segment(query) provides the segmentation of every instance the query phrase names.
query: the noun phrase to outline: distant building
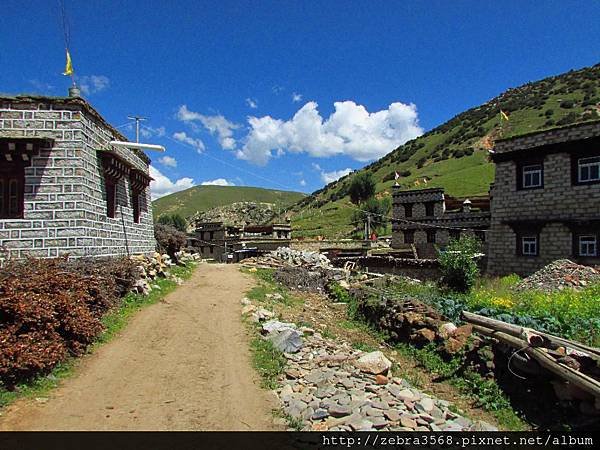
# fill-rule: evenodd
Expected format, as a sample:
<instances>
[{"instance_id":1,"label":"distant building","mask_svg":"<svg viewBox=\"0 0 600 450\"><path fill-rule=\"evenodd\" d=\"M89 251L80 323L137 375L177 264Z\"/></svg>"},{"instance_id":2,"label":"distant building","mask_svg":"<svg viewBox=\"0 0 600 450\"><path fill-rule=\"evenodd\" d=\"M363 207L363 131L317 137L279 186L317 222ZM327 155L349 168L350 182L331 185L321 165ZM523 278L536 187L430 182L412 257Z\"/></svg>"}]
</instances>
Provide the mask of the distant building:
<instances>
[{"instance_id":1,"label":"distant building","mask_svg":"<svg viewBox=\"0 0 600 450\"><path fill-rule=\"evenodd\" d=\"M204 258L224 262L237 262L248 257L257 256L275 250L279 247L289 247L291 240L291 226L286 224L252 225L243 227L227 226L220 222L198 223L195 231L188 236L188 246L194 249Z\"/></svg>"},{"instance_id":2,"label":"distant building","mask_svg":"<svg viewBox=\"0 0 600 450\"><path fill-rule=\"evenodd\" d=\"M126 148L115 148L108 143L114 140L126 141L125 137L103 119L98 112L83 99L78 97L0 96L0 257L54 257L66 254L77 256L102 256L153 252L155 248L150 192L149 159L143 152Z\"/></svg>"},{"instance_id":3,"label":"distant building","mask_svg":"<svg viewBox=\"0 0 600 450\"><path fill-rule=\"evenodd\" d=\"M526 275L557 259L569 258L583 264L600 265L599 241L600 237L600 120L548 130L497 141L491 156L496 165L495 180L492 189L492 222L490 232L488 271L495 274L515 273Z\"/></svg>"},{"instance_id":4,"label":"distant building","mask_svg":"<svg viewBox=\"0 0 600 450\"><path fill-rule=\"evenodd\" d=\"M485 231L490 227L489 197L481 197L462 200L446 197L442 188L434 188L402 191L400 187L395 186L393 192L392 248L401 249L410 247L414 248L418 258L435 258L437 254L437 247L443 248L452 238L458 239L462 233L468 233L476 236L482 240L486 240ZM465 228L471 231L460 231Z\"/></svg>"}]
</instances>

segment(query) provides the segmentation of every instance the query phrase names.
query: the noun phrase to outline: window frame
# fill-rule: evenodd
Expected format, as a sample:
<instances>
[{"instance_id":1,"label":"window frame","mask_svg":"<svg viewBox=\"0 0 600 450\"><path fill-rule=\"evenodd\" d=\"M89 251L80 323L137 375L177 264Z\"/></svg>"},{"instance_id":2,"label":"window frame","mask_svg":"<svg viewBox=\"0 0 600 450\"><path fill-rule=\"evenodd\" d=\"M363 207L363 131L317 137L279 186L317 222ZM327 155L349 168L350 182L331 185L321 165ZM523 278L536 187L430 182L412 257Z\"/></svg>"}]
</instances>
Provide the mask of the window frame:
<instances>
[{"instance_id":1,"label":"window frame","mask_svg":"<svg viewBox=\"0 0 600 450\"><path fill-rule=\"evenodd\" d=\"M531 161L520 164L518 173L519 177L518 189L523 190L542 189L544 186L544 167L543 162L539 161ZM526 184L527 176L531 174L537 174L539 177L539 182L536 184Z\"/></svg>"},{"instance_id":2,"label":"window frame","mask_svg":"<svg viewBox=\"0 0 600 450\"><path fill-rule=\"evenodd\" d=\"M413 216L413 203L407 203L403 205L404 207L405 217L408 218L412 218Z\"/></svg>"},{"instance_id":3,"label":"window frame","mask_svg":"<svg viewBox=\"0 0 600 450\"><path fill-rule=\"evenodd\" d=\"M415 239L415 230L404 230L403 233L403 240L404 244L414 244L415 242L414 237Z\"/></svg>"},{"instance_id":4,"label":"window frame","mask_svg":"<svg viewBox=\"0 0 600 450\"><path fill-rule=\"evenodd\" d=\"M592 184L600 182L600 156L583 156L577 158L576 165L576 179L578 184ZM582 179L582 169L587 167L588 171L588 176L591 176L590 171L591 173L590 167L597 167L598 173L597 178L589 178L585 180ZM582 160L597 160L590 163L582 164Z\"/></svg>"},{"instance_id":5,"label":"window frame","mask_svg":"<svg viewBox=\"0 0 600 450\"><path fill-rule=\"evenodd\" d=\"M431 228L426 230L426 237L427 243L431 243L435 244L436 243L437 231L435 228Z\"/></svg>"},{"instance_id":6,"label":"window frame","mask_svg":"<svg viewBox=\"0 0 600 450\"><path fill-rule=\"evenodd\" d=\"M117 202L117 181L109 177L105 176L105 182L106 204L106 216L113 219L116 218Z\"/></svg>"},{"instance_id":7,"label":"window frame","mask_svg":"<svg viewBox=\"0 0 600 450\"><path fill-rule=\"evenodd\" d=\"M582 257L598 257L598 236L594 234L577 234L576 237L576 242L577 256ZM594 251L593 254L589 253L584 253L582 250L582 242L583 238L589 238L590 242L593 240Z\"/></svg>"},{"instance_id":8,"label":"window frame","mask_svg":"<svg viewBox=\"0 0 600 450\"><path fill-rule=\"evenodd\" d=\"M424 202L425 212L425 216L428 217L434 217L435 215L435 202L431 201L427 202Z\"/></svg>"},{"instance_id":9,"label":"window frame","mask_svg":"<svg viewBox=\"0 0 600 450\"><path fill-rule=\"evenodd\" d=\"M519 255L527 257L534 257L539 256L540 246L540 240L538 234L531 234L527 233L519 236L519 250L520 248ZM527 253L525 250L525 246L531 244L526 244L525 240L534 239L535 251L533 252L528 251Z\"/></svg>"},{"instance_id":10,"label":"window frame","mask_svg":"<svg viewBox=\"0 0 600 450\"><path fill-rule=\"evenodd\" d=\"M2 186L0 189L0 220L13 219L23 219L25 207L25 170L22 164L15 163L13 164L10 163L0 168L0 178ZM15 198L16 208L11 208L12 197L11 192L11 184L16 186Z\"/></svg>"},{"instance_id":11,"label":"window frame","mask_svg":"<svg viewBox=\"0 0 600 450\"><path fill-rule=\"evenodd\" d=\"M136 191L137 190L132 190L131 199L132 204L132 208L133 222L137 224L141 223L141 206L140 208L141 197L140 192Z\"/></svg>"}]
</instances>

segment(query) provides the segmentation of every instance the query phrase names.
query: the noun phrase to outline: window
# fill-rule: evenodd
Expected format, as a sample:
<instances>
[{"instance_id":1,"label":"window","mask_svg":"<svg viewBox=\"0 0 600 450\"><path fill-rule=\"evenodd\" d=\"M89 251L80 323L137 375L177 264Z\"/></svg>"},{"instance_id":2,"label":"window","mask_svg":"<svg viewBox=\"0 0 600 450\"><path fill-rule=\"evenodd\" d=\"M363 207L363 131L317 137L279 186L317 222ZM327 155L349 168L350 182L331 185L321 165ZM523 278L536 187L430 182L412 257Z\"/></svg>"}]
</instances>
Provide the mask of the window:
<instances>
[{"instance_id":1,"label":"window","mask_svg":"<svg viewBox=\"0 0 600 450\"><path fill-rule=\"evenodd\" d=\"M405 213L405 217L409 218L413 216L412 215L413 205L411 204L406 204L404 205Z\"/></svg>"},{"instance_id":2,"label":"window","mask_svg":"<svg viewBox=\"0 0 600 450\"><path fill-rule=\"evenodd\" d=\"M214 248L211 244L209 248L210 250L209 249L211 255L212 254L214 253Z\"/></svg>"},{"instance_id":3,"label":"window","mask_svg":"<svg viewBox=\"0 0 600 450\"><path fill-rule=\"evenodd\" d=\"M407 244L413 244L414 242L414 230L405 230L404 233L404 243Z\"/></svg>"},{"instance_id":4,"label":"window","mask_svg":"<svg viewBox=\"0 0 600 450\"><path fill-rule=\"evenodd\" d=\"M136 191L132 192L132 201L133 219L134 223L140 223L140 194Z\"/></svg>"},{"instance_id":5,"label":"window","mask_svg":"<svg viewBox=\"0 0 600 450\"><path fill-rule=\"evenodd\" d=\"M578 256L597 256L597 237L594 235L582 235L578 237Z\"/></svg>"},{"instance_id":6,"label":"window","mask_svg":"<svg viewBox=\"0 0 600 450\"><path fill-rule=\"evenodd\" d=\"M522 171L522 189L528 189L541 187L543 183L543 168L542 164L535 164L531 165L527 165L523 166Z\"/></svg>"},{"instance_id":7,"label":"window","mask_svg":"<svg viewBox=\"0 0 600 450\"><path fill-rule=\"evenodd\" d=\"M427 242L430 243L435 243L436 241L436 230L434 229L429 229L426 231L427 235Z\"/></svg>"},{"instance_id":8,"label":"window","mask_svg":"<svg viewBox=\"0 0 600 450\"><path fill-rule=\"evenodd\" d=\"M426 202L425 205L425 215L428 216L434 216L434 206L435 206L434 202Z\"/></svg>"},{"instance_id":9,"label":"window","mask_svg":"<svg viewBox=\"0 0 600 450\"><path fill-rule=\"evenodd\" d=\"M538 236L522 236L521 239L521 254L525 256L538 256Z\"/></svg>"},{"instance_id":10,"label":"window","mask_svg":"<svg viewBox=\"0 0 600 450\"><path fill-rule=\"evenodd\" d=\"M107 213L107 217L111 218L115 218L117 194L116 184L113 180L106 177L105 180L106 191Z\"/></svg>"},{"instance_id":11,"label":"window","mask_svg":"<svg viewBox=\"0 0 600 450\"><path fill-rule=\"evenodd\" d=\"M587 157L585 158L579 158L577 161L577 171L578 177L577 179L579 183L584 183L595 182L600 181L600 157Z\"/></svg>"},{"instance_id":12,"label":"window","mask_svg":"<svg viewBox=\"0 0 600 450\"><path fill-rule=\"evenodd\" d=\"M19 218L23 218L24 202L24 171L22 167L16 167L10 163L7 167L0 170L0 219Z\"/></svg>"}]
</instances>

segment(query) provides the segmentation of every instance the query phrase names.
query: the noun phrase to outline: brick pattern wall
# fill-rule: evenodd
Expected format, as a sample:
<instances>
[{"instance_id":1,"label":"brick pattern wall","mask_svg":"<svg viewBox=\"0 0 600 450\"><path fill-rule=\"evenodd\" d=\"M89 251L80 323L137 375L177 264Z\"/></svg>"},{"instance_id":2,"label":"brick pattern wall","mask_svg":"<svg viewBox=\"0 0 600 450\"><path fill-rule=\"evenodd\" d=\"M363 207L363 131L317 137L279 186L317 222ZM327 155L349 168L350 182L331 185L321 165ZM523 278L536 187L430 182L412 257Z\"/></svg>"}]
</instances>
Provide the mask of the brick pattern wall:
<instances>
[{"instance_id":1,"label":"brick pattern wall","mask_svg":"<svg viewBox=\"0 0 600 450\"><path fill-rule=\"evenodd\" d=\"M134 224L129 180L121 180L118 187L118 204L115 219L106 217L106 205L104 180L97 150L106 147L107 142L115 138L110 131L100 124L79 105L3 101L0 105L0 138L54 138L53 148L41 148L31 159L31 165L25 169L24 219L0 220L0 248L4 249L4 257L18 258L27 256L52 257L68 254L75 256L113 256L127 254L127 246L130 253L151 253L155 250L150 193L147 187L142 204L140 222ZM117 149L118 154L135 167L148 173L148 165L132 152L125 149Z\"/></svg>"},{"instance_id":2,"label":"brick pattern wall","mask_svg":"<svg viewBox=\"0 0 600 450\"><path fill-rule=\"evenodd\" d=\"M600 184L590 185L572 185L570 155L566 153L554 153L544 156L544 185L543 189L517 190L517 165L514 161L500 162L496 163L496 174L492 192L491 210L492 214L492 223L489 235L489 248L488 271L495 274L516 273L526 275L557 259L573 257L572 240L571 231L560 221L573 220L600 219ZM538 220L547 222L540 231L539 256L517 256L517 239L514 231L505 221Z\"/></svg>"}]
</instances>

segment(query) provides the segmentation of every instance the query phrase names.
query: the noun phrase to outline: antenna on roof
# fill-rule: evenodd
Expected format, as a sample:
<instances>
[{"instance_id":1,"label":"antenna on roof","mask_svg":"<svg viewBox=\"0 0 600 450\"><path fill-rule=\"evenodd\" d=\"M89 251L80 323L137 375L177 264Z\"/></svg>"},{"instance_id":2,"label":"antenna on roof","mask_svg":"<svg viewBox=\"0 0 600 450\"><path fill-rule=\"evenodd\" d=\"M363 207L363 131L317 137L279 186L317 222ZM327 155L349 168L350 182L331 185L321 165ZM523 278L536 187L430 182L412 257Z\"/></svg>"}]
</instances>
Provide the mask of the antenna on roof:
<instances>
[{"instance_id":1,"label":"antenna on roof","mask_svg":"<svg viewBox=\"0 0 600 450\"><path fill-rule=\"evenodd\" d=\"M132 115L134 116L128 116L128 119L133 120L135 120L136 124L136 142L139 143L139 125L140 121L143 121L147 119L148 118L136 115Z\"/></svg>"}]
</instances>

